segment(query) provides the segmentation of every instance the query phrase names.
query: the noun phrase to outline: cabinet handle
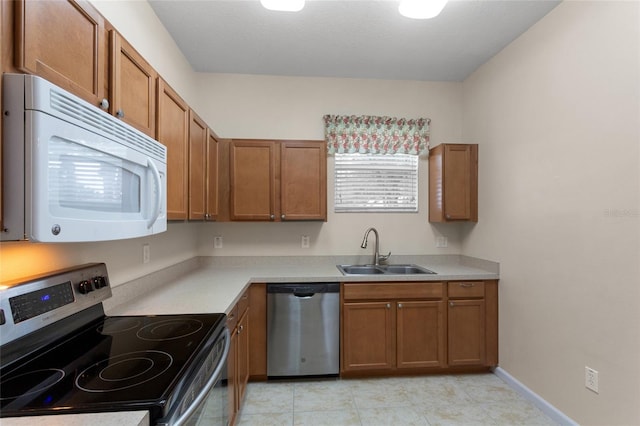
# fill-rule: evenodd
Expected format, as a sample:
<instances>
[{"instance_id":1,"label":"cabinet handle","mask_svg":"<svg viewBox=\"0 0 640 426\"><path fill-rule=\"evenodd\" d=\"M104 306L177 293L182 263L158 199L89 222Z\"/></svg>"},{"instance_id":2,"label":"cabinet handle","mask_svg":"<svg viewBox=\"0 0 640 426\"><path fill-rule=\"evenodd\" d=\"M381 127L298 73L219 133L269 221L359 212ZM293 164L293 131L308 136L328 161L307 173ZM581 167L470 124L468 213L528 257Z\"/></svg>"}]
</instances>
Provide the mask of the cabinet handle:
<instances>
[{"instance_id":1,"label":"cabinet handle","mask_svg":"<svg viewBox=\"0 0 640 426\"><path fill-rule=\"evenodd\" d=\"M241 325L238 327L237 334L240 334L241 333L243 329L243 325Z\"/></svg>"},{"instance_id":2,"label":"cabinet handle","mask_svg":"<svg viewBox=\"0 0 640 426\"><path fill-rule=\"evenodd\" d=\"M275 215L273 214L271 214L270 217L271 220L274 220L275 219Z\"/></svg>"},{"instance_id":3,"label":"cabinet handle","mask_svg":"<svg viewBox=\"0 0 640 426\"><path fill-rule=\"evenodd\" d=\"M399 309L402 308L402 303L398 303L398 307Z\"/></svg>"},{"instance_id":4,"label":"cabinet handle","mask_svg":"<svg viewBox=\"0 0 640 426\"><path fill-rule=\"evenodd\" d=\"M453 307L454 306L454 302L449 302L449 306Z\"/></svg>"},{"instance_id":5,"label":"cabinet handle","mask_svg":"<svg viewBox=\"0 0 640 426\"><path fill-rule=\"evenodd\" d=\"M461 282L463 283L459 283L460 288L461 287L465 287L469 288L470 287L474 287L475 285L475 283L473 282Z\"/></svg>"},{"instance_id":6,"label":"cabinet handle","mask_svg":"<svg viewBox=\"0 0 640 426\"><path fill-rule=\"evenodd\" d=\"M285 220L283 219L285 219L285 215L283 213L281 216L281 219Z\"/></svg>"},{"instance_id":7,"label":"cabinet handle","mask_svg":"<svg viewBox=\"0 0 640 426\"><path fill-rule=\"evenodd\" d=\"M109 101L105 98L103 98L99 103L99 107L104 110L107 110L109 107Z\"/></svg>"},{"instance_id":8,"label":"cabinet handle","mask_svg":"<svg viewBox=\"0 0 640 426\"><path fill-rule=\"evenodd\" d=\"M125 115L122 109L120 109L116 112L116 116L119 118L124 118Z\"/></svg>"},{"instance_id":9,"label":"cabinet handle","mask_svg":"<svg viewBox=\"0 0 640 426\"><path fill-rule=\"evenodd\" d=\"M386 304L386 308L390 309L391 305L392 304L388 303Z\"/></svg>"}]
</instances>

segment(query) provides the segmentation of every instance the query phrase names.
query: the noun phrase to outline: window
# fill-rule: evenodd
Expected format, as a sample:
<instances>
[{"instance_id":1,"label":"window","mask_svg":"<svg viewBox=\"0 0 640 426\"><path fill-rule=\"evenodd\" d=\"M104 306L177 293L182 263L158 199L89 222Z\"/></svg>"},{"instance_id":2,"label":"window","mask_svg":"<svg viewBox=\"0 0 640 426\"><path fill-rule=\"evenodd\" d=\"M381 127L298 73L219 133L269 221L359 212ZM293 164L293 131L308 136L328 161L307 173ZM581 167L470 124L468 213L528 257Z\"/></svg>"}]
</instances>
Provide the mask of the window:
<instances>
[{"instance_id":1,"label":"window","mask_svg":"<svg viewBox=\"0 0 640 426\"><path fill-rule=\"evenodd\" d=\"M407 154L381 155L377 154L341 154L335 153L335 212L418 212L418 156Z\"/></svg>"}]
</instances>

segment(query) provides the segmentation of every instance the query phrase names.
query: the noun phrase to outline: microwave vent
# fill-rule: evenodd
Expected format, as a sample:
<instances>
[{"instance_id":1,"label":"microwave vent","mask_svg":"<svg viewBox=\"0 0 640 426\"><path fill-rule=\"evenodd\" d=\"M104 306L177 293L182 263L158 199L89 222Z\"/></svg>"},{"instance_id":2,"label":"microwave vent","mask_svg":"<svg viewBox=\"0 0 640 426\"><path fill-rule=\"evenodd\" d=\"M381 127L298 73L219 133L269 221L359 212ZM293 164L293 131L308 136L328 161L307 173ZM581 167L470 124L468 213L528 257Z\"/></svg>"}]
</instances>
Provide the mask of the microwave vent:
<instances>
[{"instance_id":1,"label":"microwave vent","mask_svg":"<svg viewBox=\"0 0 640 426\"><path fill-rule=\"evenodd\" d=\"M51 107L55 110L69 117L79 121L94 129L100 130L112 138L117 138L120 142L124 142L128 144L133 148L162 160L166 162L166 147L154 140L131 129L119 120L101 111L90 105L68 96L64 93L51 89Z\"/></svg>"}]
</instances>

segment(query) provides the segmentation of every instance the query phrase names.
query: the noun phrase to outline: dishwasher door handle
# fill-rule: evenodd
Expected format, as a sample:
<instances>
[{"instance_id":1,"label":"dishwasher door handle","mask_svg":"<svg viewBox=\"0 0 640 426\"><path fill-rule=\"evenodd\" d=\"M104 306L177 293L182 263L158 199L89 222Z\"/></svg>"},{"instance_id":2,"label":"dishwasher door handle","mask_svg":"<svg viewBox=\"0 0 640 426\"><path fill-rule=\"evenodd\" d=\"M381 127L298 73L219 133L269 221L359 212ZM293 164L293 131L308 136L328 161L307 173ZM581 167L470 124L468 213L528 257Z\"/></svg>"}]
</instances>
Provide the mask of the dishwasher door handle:
<instances>
[{"instance_id":1,"label":"dishwasher door handle","mask_svg":"<svg viewBox=\"0 0 640 426\"><path fill-rule=\"evenodd\" d=\"M293 295L298 298L310 299L317 293L301 292L296 292L294 291Z\"/></svg>"}]
</instances>

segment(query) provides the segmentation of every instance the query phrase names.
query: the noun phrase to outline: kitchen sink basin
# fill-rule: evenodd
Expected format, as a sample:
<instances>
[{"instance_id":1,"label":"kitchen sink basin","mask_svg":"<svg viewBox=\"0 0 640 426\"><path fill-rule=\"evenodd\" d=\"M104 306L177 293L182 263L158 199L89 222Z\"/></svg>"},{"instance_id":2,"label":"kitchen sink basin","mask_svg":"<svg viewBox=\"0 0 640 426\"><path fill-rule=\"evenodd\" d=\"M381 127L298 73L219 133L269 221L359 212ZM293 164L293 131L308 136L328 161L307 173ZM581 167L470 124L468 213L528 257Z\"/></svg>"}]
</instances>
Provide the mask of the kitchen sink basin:
<instances>
[{"instance_id":1,"label":"kitchen sink basin","mask_svg":"<svg viewBox=\"0 0 640 426\"><path fill-rule=\"evenodd\" d=\"M410 264L400 264L396 265L337 265L337 267L343 275L404 275L427 274L436 274L434 272L416 265Z\"/></svg>"}]
</instances>

